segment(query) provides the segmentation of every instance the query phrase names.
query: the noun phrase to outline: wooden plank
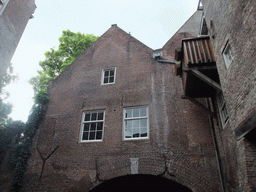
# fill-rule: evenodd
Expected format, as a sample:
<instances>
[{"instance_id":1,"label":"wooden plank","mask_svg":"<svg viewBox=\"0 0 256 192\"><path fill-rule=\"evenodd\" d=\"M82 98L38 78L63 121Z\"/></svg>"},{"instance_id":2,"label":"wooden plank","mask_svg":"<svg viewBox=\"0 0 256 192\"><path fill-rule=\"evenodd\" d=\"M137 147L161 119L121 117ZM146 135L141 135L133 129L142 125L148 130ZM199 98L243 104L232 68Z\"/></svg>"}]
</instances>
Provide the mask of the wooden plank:
<instances>
[{"instance_id":1,"label":"wooden plank","mask_svg":"<svg viewBox=\"0 0 256 192\"><path fill-rule=\"evenodd\" d=\"M234 131L235 131L235 134L238 140L247 135L248 134L250 134L250 130L251 132L254 128L255 130L256 118L256 111L253 112L241 123L236 127Z\"/></svg>"},{"instance_id":2,"label":"wooden plank","mask_svg":"<svg viewBox=\"0 0 256 192\"><path fill-rule=\"evenodd\" d=\"M188 67L190 68L186 67L183 67L183 71L187 72L193 70L202 70L200 71L209 70L217 70L216 64L215 66L210 66L212 65L208 66L207 65L205 66L198 66Z\"/></svg>"},{"instance_id":3,"label":"wooden plank","mask_svg":"<svg viewBox=\"0 0 256 192\"><path fill-rule=\"evenodd\" d=\"M187 99L193 103L204 111L211 116L211 117L216 118L216 114L202 104L193 98L185 95L182 95L181 98L183 99Z\"/></svg>"},{"instance_id":4,"label":"wooden plank","mask_svg":"<svg viewBox=\"0 0 256 192\"><path fill-rule=\"evenodd\" d=\"M210 78L205 75L199 71L194 69L190 70L192 71L194 75L195 75L199 78L201 79L208 84L214 88L220 91L222 91L221 86L221 85L217 83Z\"/></svg>"},{"instance_id":5,"label":"wooden plank","mask_svg":"<svg viewBox=\"0 0 256 192\"><path fill-rule=\"evenodd\" d=\"M205 63L206 61L207 63L207 58L205 52L203 44L203 40L199 42L201 46L203 53Z\"/></svg>"},{"instance_id":6,"label":"wooden plank","mask_svg":"<svg viewBox=\"0 0 256 192\"><path fill-rule=\"evenodd\" d=\"M209 39L209 44L210 48L212 55L211 53L212 57L214 63L216 60L215 61L215 56L213 50L212 44L210 40Z\"/></svg>"},{"instance_id":7,"label":"wooden plank","mask_svg":"<svg viewBox=\"0 0 256 192\"><path fill-rule=\"evenodd\" d=\"M195 62L193 58L192 52L189 40L188 42L188 45L189 51L191 58L191 62L192 64L195 63Z\"/></svg>"},{"instance_id":8,"label":"wooden plank","mask_svg":"<svg viewBox=\"0 0 256 192\"><path fill-rule=\"evenodd\" d=\"M212 61L211 60L211 53L209 51L207 40L205 39L204 41L206 46L206 50L208 54L209 58L208 62Z\"/></svg>"},{"instance_id":9,"label":"wooden plank","mask_svg":"<svg viewBox=\"0 0 256 192\"><path fill-rule=\"evenodd\" d=\"M189 58L188 57L187 47L185 42L183 42L183 50L185 53L185 59L183 59L187 62L185 62L185 66L187 66L188 62L190 62Z\"/></svg>"},{"instance_id":10,"label":"wooden plank","mask_svg":"<svg viewBox=\"0 0 256 192\"><path fill-rule=\"evenodd\" d=\"M199 55L200 62L203 62L201 53L199 45L199 41L198 40L196 41L197 47L197 48Z\"/></svg>"},{"instance_id":11,"label":"wooden plank","mask_svg":"<svg viewBox=\"0 0 256 192\"><path fill-rule=\"evenodd\" d=\"M194 49L193 53L194 51L195 59L195 63L199 63L198 60L196 48L195 43L195 41L192 41L193 51Z\"/></svg>"}]
</instances>

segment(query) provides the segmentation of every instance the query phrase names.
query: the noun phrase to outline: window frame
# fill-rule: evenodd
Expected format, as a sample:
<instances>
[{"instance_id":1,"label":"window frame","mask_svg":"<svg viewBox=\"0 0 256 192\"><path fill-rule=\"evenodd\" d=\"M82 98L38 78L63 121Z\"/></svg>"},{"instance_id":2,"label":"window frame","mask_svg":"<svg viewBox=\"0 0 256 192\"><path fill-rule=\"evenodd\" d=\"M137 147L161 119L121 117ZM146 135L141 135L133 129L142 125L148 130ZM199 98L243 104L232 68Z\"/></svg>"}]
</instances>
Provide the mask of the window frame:
<instances>
[{"instance_id":1,"label":"window frame","mask_svg":"<svg viewBox=\"0 0 256 192\"><path fill-rule=\"evenodd\" d=\"M219 113L221 123L223 128L225 127L229 119L228 110L227 112L226 103L224 100L224 97L222 92L216 92L216 98L217 106Z\"/></svg>"},{"instance_id":2,"label":"window frame","mask_svg":"<svg viewBox=\"0 0 256 192\"><path fill-rule=\"evenodd\" d=\"M79 140L81 143L98 142L103 142L104 133L105 121L105 110L91 110L89 111L83 111L82 115L82 119L80 131L80 135ZM83 140L83 136L84 132L88 132L86 131L82 130L84 129L84 124L87 123L97 123L99 122L103 122L102 129L102 134L101 139L96 139L96 135L95 133L95 138L94 140L90 140L88 137L88 140ZM85 115L91 113L89 114L97 113L101 113L99 112L103 112L103 120L91 120L90 118L90 121L85 121ZM90 130L88 131L90 134ZM95 131L93 132L96 132L96 128ZM88 136L89 138L89 135Z\"/></svg>"},{"instance_id":3,"label":"window frame","mask_svg":"<svg viewBox=\"0 0 256 192\"><path fill-rule=\"evenodd\" d=\"M115 84L116 78L116 67L110 67L102 69L101 80L101 85L106 85ZM109 70L113 69L114 69L114 81L110 83L108 82L109 83L104 83L105 73L105 71Z\"/></svg>"},{"instance_id":4,"label":"window frame","mask_svg":"<svg viewBox=\"0 0 256 192\"><path fill-rule=\"evenodd\" d=\"M122 137L124 141L141 140L149 139L149 111L149 107L147 106L134 106L136 107L132 106L134 107L127 107L123 108L123 124ZM126 138L125 135L125 122L128 120L138 120L140 119L146 119L147 121L147 128L146 126L147 132L147 136L145 137L140 137ZM142 108L146 108L146 116L139 117L135 117L127 118L125 117L126 113L126 110L129 109L139 109ZM134 127L130 128L133 129L133 128ZM141 128L140 126L139 129Z\"/></svg>"},{"instance_id":5,"label":"window frame","mask_svg":"<svg viewBox=\"0 0 256 192\"><path fill-rule=\"evenodd\" d=\"M9 0L1 0L3 4L4 5L0 5L0 16L2 14L6 7L9 2ZM4 2L3 3L3 1L4 1Z\"/></svg>"},{"instance_id":6,"label":"window frame","mask_svg":"<svg viewBox=\"0 0 256 192\"><path fill-rule=\"evenodd\" d=\"M231 46L229 41L227 41L223 50L222 53L224 60L225 64L227 68L228 69L234 59L234 54Z\"/></svg>"}]
</instances>

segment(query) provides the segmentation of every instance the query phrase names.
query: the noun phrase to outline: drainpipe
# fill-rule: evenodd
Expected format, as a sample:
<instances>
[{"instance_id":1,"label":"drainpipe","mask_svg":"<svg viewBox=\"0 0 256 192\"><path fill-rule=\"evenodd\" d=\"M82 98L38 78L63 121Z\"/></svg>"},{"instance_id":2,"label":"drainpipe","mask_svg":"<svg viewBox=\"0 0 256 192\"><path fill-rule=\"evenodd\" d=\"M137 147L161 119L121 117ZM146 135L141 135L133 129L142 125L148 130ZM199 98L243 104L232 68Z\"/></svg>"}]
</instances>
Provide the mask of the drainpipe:
<instances>
[{"instance_id":1,"label":"drainpipe","mask_svg":"<svg viewBox=\"0 0 256 192\"><path fill-rule=\"evenodd\" d=\"M214 125L213 118L209 115L208 115L211 128L211 129L213 140L216 155L217 163L220 177L221 187L222 185L222 190L223 192L227 191L225 189L223 178L223 175L221 163L219 150L217 142L215 130ZM206 107L211 110L209 99L210 98L206 98Z\"/></svg>"},{"instance_id":2,"label":"drainpipe","mask_svg":"<svg viewBox=\"0 0 256 192\"><path fill-rule=\"evenodd\" d=\"M157 60L158 62L172 64L176 64L176 62L165 60Z\"/></svg>"}]
</instances>

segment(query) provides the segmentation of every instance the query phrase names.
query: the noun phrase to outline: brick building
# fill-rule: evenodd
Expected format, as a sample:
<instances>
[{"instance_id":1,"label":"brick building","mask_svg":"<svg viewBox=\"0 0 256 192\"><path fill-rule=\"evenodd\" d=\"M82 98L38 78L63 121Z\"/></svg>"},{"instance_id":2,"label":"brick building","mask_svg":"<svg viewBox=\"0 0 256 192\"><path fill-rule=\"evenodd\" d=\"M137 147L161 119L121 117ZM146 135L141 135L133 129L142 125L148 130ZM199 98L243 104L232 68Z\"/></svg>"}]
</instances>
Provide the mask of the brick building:
<instances>
[{"instance_id":1,"label":"brick building","mask_svg":"<svg viewBox=\"0 0 256 192\"><path fill-rule=\"evenodd\" d=\"M9 64L17 46L29 19L33 17L32 15L34 12L36 7L35 4L35 0L0 0L0 59L1 57L0 66L0 81L1 83L2 79L6 72L8 65Z\"/></svg>"},{"instance_id":2,"label":"brick building","mask_svg":"<svg viewBox=\"0 0 256 192\"><path fill-rule=\"evenodd\" d=\"M124 188L134 190L147 190L153 188L170 191L256 191L256 163L255 128L255 74L255 38L256 4L253 0L219 1L200 0L197 11L161 49L153 50L122 30L117 25L113 25L57 78L49 83L48 92L51 99L47 106L46 116L37 133L32 148L32 155L29 161L23 191L29 191L87 191L120 190ZM43 162L47 158L43 167Z\"/></svg>"}]
</instances>

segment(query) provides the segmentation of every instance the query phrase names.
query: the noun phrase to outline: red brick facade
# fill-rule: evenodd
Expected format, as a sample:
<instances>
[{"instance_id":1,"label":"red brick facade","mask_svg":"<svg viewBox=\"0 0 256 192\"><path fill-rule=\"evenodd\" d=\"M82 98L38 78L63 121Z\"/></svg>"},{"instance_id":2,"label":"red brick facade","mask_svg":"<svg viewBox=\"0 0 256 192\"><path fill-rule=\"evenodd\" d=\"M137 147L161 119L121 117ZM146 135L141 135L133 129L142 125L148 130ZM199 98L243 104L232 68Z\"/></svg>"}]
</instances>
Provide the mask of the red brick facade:
<instances>
[{"instance_id":1,"label":"red brick facade","mask_svg":"<svg viewBox=\"0 0 256 192\"><path fill-rule=\"evenodd\" d=\"M220 191L221 187L211 131L207 115L190 102L180 98L183 92L180 78L173 75L174 65L162 63L153 58L153 50L143 44L119 28L115 24L93 44L70 66L58 77L49 84L48 92L51 99L47 107L47 114L36 136L32 149L32 153L27 170L24 191L33 191L37 186L43 162L40 155L45 158L57 149L47 160L39 187L40 191L88 191L104 181L130 174L160 175L185 186L194 191ZM148 138L124 140L124 131L123 118L124 108L146 106L148 110ZM104 132L102 141L96 142L81 142L81 129L82 115L84 111L98 111L105 110ZM102 69L116 67L116 76L114 84L102 85ZM183 33L167 43L163 49L163 59L169 59L174 57L174 53L169 51L174 43L180 42L184 35ZM204 103L204 99L199 100Z\"/></svg>"},{"instance_id":2,"label":"red brick facade","mask_svg":"<svg viewBox=\"0 0 256 192\"><path fill-rule=\"evenodd\" d=\"M256 190L256 167L255 120L256 99L255 88L255 46L256 4L253 0L219 1L201 0L203 8L197 11L160 50L152 50L119 28L115 24L92 45L70 66L58 77L49 84L48 92L51 99L47 106L47 114L35 138L23 188L24 191L33 191L38 187L39 191L89 191L122 176L142 175L161 176L186 187L192 191L236 191L251 192ZM222 123L221 118L222 113L218 108L218 103L214 94L208 100L213 112L217 113L217 118L212 119L199 107L188 100L180 98L184 93L181 78L174 75L175 49L182 47L181 39L193 37L200 31L200 22L204 15L205 23L212 45L220 80L221 88L223 92L228 119L226 123ZM147 137L134 139L124 139L126 122L124 118L127 110L133 107L146 107L148 111L146 118L148 125ZM81 125L86 124L82 121L84 111L88 113L93 111L100 112L104 111L104 129L102 141L92 142L81 142ZM115 80L113 84L102 85L102 70L115 67ZM162 51L162 59L170 62L160 62L153 58L153 53ZM39 183L39 178L43 163L42 158L48 157L43 172L43 177ZM196 98L202 105L207 106L206 98ZM231 62L227 64L226 55L231 57ZM233 54L228 55L230 46Z\"/></svg>"}]
</instances>

